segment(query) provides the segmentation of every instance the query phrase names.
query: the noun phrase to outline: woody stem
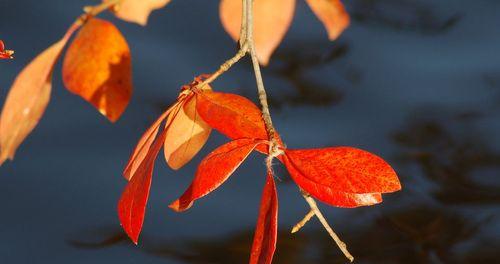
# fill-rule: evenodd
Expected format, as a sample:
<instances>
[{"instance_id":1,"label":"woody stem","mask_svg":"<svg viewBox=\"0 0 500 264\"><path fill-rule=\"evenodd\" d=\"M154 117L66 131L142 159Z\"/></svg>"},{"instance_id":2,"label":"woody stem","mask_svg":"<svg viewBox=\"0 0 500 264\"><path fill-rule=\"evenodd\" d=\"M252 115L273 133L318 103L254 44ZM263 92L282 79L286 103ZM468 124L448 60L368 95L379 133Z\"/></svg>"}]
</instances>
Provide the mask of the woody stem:
<instances>
[{"instance_id":1,"label":"woody stem","mask_svg":"<svg viewBox=\"0 0 500 264\"><path fill-rule=\"evenodd\" d=\"M268 171L272 171L272 160L283 153L279 148L276 135L276 131L273 125L272 119L270 114L267 96L257 55L253 34L254 19L253 14L253 0L242 0L243 2L242 31L244 28L246 32L242 32L240 42L248 46L248 50L251 57L260 102L262 109L262 114L263 118L270 142L269 147L269 153L266 160L266 164ZM303 197L310 206L311 210L303 221L302 226L311 218L313 213L320 221L325 229L330 235L347 258L352 262L354 258L348 251L345 243L340 240L340 239L329 225L327 221L317 206L316 201L308 194L302 191Z\"/></svg>"}]
</instances>

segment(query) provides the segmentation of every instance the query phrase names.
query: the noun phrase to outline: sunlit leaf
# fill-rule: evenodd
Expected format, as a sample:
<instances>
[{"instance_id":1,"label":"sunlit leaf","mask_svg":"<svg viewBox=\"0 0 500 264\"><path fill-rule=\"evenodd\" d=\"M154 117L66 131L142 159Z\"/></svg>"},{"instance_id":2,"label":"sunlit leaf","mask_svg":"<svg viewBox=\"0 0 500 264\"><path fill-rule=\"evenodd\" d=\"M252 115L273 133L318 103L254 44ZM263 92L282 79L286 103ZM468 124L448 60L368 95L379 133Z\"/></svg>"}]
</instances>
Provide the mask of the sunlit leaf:
<instances>
[{"instance_id":1,"label":"sunlit leaf","mask_svg":"<svg viewBox=\"0 0 500 264\"><path fill-rule=\"evenodd\" d=\"M330 187L335 190L351 193L384 193L397 191L401 189L399 180L394 170L381 158L366 151L350 147L336 147L332 148L301 150L286 150L286 155L299 171L309 179L319 184Z\"/></svg>"},{"instance_id":2,"label":"sunlit leaf","mask_svg":"<svg viewBox=\"0 0 500 264\"><path fill-rule=\"evenodd\" d=\"M354 193L339 189L339 186L335 186L335 183L327 185L323 184L323 179L310 178L309 171L307 171L308 166L301 168L291 160L286 154L283 159L284 163L292 178L299 186L314 197L330 205L340 207L349 207L347 208L362 206L368 206L382 202L382 198L381 194L377 192L369 193ZM325 169L324 173L325 173L324 177L329 178L330 173ZM325 167L322 166L317 169L312 169L313 173L318 170ZM338 175L340 178L342 175ZM291 151L287 151L287 153Z\"/></svg>"},{"instance_id":3,"label":"sunlit leaf","mask_svg":"<svg viewBox=\"0 0 500 264\"><path fill-rule=\"evenodd\" d=\"M257 106L249 100L244 97L238 95L227 93L205 91L198 94L197 110L203 120L213 128L232 139L249 138L264 139L268 138L261 112Z\"/></svg>"},{"instance_id":4,"label":"sunlit leaf","mask_svg":"<svg viewBox=\"0 0 500 264\"><path fill-rule=\"evenodd\" d=\"M268 172L266 183L262 195L258 219L256 227L251 251L250 260L250 264L270 264L272 261L275 249L276 249L277 235L278 204L276 188L272 174Z\"/></svg>"},{"instance_id":5,"label":"sunlit leaf","mask_svg":"<svg viewBox=\"0 0 500 264\"><path fill-rule=\"evenodd\" d=\"M118 4L114 6L112 10L118 18L122 19L129 22L133 22L144 26L146 25L150 14L153 10L159 9L167 5L171 0L121 0ZM113 1L115 0L105 0L105 2Z\"/></svg>"},{"instance_id":6,"label":"sunlit leaf","mask_svg":"<svg viewBox=\"0 0 500 264\"><path fill-rule=\"evenodd\" d=\"M231 175L241 164L258 144L264 143L260 140L250 139L239 139L230 142L216 149L203 159L198 168L194 179L191 184L181 197L170 205L170 208L176 211L184 211L191 207L194 201L206 195L216 189L228 179Z\"/></svg>"},{"instance_id":7,"label":"sunlit leaf","mask_svg":"<svg viewBox=\"0 0 500 264\"><path fill-rule=\"evenodd\" d=\"M179 104L176 103L161 115L146 132L142 135L129 160L123 173L124 177L129 181L133 175L148 153L151 146L155 139L160 127L163 122L167 117L174 109L178 109Z\"/></svg>"},{"instance_id":8,"label":"sunlit leaf","mask_svg":"<svg viewBox=\"0 0 500 264\"><path fill-rule=\"evenodd\" d=\"M349 16L340 0L306 0L312 10L318 18L324 25L327 31L330 40L334 40L349 26L350 20Z\"/></svg>"},{"instance_id":9,"label":"sunlit leaf","mask_svg":"<svg viewBox=\"0 0 500 264\"><path fill-rule=\"evenodd\" d=\"M40 54L24 68L15 80L7 96L0 119L0 145L1 149L0 160L0 165L7 159L13 159L17 149L22 142L34 128L42 116L50 99L52 75L53 68L61 52L71 35L79 27L75 24L67 32L63 38Z\"/></svg>"},{"instance_id":10,"label":"sunlit leaf","mask_svg":"<svg viewBox=\"0 0 500 264\"><path fill-rule=\"evenodd\" d=\"M127 43L119 31L112 23L96 18L92 18L84 25L68 49L63 64L63 80L67 89L88 101L112 122L116 121L121 115L127 106L131 96L132 91L131 70L131 62L130 51Z\"/></svg>"},{"instance_id":11,"label":"sunlit leaf","mask_svg":"<svg viewBox=\"0 0 500 264\"><path fill-rule=\"evenodd\" d=\"M162 131L160 135L149 149L144 158L131 177L131 179L123 192L118 205L118 213L121 225L132 241L137 244L144 220L146 207L150 189L155 160L163 144L165 137L165 131Z\"/></svg>"},{"instance_id":12,"label":"sunlit leaf","mask_svg":"<svg viewBox=\"0 0 500 264\"><path fill-rule=\"evenodd\" d=\"M271 55L283 39L292 21L294 13L296 0L254 0L254 39L259 60L264 65L268 64ZM220 18L225 29L234 40L238 40L241 26L242 8L242 0L222 0L220 4Z\"/></svg>"},{"instance_id":13,"label":"sunlit leaf","mask_svg":"<svg viewBox=\"0 0 500 264\"><path fill-rule=\"evenodd\" d=\"M184 101L177 114L173 119L166 136L164 150L165 158L167 162L172 169L179 169L192 159L199 151L203 147L209 136L212 128L206 124L198 114L196 110L197 98L194 96Z\"/></svg>"}]
</instances>

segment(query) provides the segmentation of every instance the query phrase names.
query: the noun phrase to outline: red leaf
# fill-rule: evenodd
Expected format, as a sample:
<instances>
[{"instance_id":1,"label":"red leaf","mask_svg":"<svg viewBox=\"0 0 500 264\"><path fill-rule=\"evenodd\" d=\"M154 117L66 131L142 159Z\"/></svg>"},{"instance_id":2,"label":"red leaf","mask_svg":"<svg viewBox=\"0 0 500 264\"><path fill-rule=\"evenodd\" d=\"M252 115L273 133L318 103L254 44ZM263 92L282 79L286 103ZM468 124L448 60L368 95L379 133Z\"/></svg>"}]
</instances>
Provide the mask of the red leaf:
<instances>
[{"instance_id":1,"label":"red leaf","mask_svg":"<svg viewBox=\"0 0 500 264\"><path fill-rule=\"evenodd\" d=\"M225 182L255 148L258 144L262 144L263 140L247 139L238 139L221 146L206 156L199 166L194 179L189 187L179 199L173 202L170 206L173 210L180 212L189 209L192 205L194 201L206 195L216 189Z\"/></svg>"},{"instance_id":2,"label":"red leaf","mask_svg":"<svg viewBox=\"0 0 500 264\"><path fill-rule=\"evenodd\" d=\"M321 185L328 186L334 190L351 193L384 193L397 191L401 189L399 180L394 170L384 160L377 156L366 151L350 147L337 147L332 148L301 150L286 150L286 155L293 163L298 170L309 179Z\"/></svg>"},{"instance_id":3,"label":"red leaf","mask_svg":"<svg viewBox=\"0 0 500 264\"><path fill-rule=\"evenodd\" d=\"M309 178L301 171L297 167L287 156L284 156L283 160L293 180L303 189L314 197L332 206L352 208L352 207L367 206L376 204L382 202L382 197L380 193L369 193L359 194L340 191L333 187L320 184Z\"/></svg>"},{"instance_id":4,"label":"red leaf","mask_svg":"<svg viewBox=\"0 0 500 264\"><path fill-rule=\"evenodd\" d=\"M152 147L148 151L144 158L132 176L122 195L118 204L118 213L121 225L127 234L134 243L137 244L144 220L147 202L149 195L152 178L152 174L156 158L163 144L165 137L165 131L162 131L161 135L155 140Z\"/></svg>"},{"instance_id":5,"label":"red leaf","mask_svg":"<svg viewBox=\"0 0 500 264\"><path fill-rule=\"evenodd\" d=\"M17 149L22 142L35 127L41 118L50 99L52 76L53 68L62 50L73 33L80 26L75 24L66 33L64 37L41 53L28 64L19 74L16 78L8 94L2 110L0 121L0 145L1 149L0 160L0 165L7 159L13 159Z\"/></svg>"},{"instance_id":6,"label":"red leaf","mask_svg":"<svg viewBox=\"0 0 500 264\"><path fill-rule=\"evenodd\" d=\"M14 51L10 50L5 50L5 46L3 41L1 39L0 41L0 59L13 59L13 57Z\"/></svg>"},{"instance_id":7,"label":"red leaf","mask_svg":"<svg viewBox=\"0 0 500 264\"><path fill-rule=\"evenodd\" d=\"M250 264L271 264L276 247L277 237L278 202L276 188L272 174L268 172L266 183L263 191L257 224L254 236L250 259Z\"/></svg>"},{"instance_id":8,"label":"red leaf","mask_svg":"<svg viewBox=\"0 0 500 264\"><path fill-rule=\"evenodd\" d=\"M232 139L250 138L263 139L268 139L268 138L261 112L257 106L252 102L244 97L235 94L206 91L200 91L197 95L198 99L197 110L203 120L213 128Z\"/></svg>"},{"instance_id":9,"label":"red leaf","mask_svg":"<svg viewBox=\"0 0 500 264\"><path fill-rule=\"evenodd\" d=\"M75 38L67 50L64 60L62 69L63 81L68 90L80 96L91 104L103 115L113 122L117 121L125 109L128 104L132 94L131 65L131 59L129 47L126 41L118 29L111 23L102 19L92 18L87 21Z\"/></svg>"},{"instance_id":10,"label":"red leaf","mask_svg":"<svg viewBox=\"0 0 500 264\"><path fill-rule=\"evenodd\" d=\"M134 174L138 167L142 162L149 151L154 140L159 130L161 124L174 109L178 108L179 103L176 103L160 116L147 131L143 134L133 152L129 160L123 173L124 177L129 181Z\"/></svg>"}]
</instances>

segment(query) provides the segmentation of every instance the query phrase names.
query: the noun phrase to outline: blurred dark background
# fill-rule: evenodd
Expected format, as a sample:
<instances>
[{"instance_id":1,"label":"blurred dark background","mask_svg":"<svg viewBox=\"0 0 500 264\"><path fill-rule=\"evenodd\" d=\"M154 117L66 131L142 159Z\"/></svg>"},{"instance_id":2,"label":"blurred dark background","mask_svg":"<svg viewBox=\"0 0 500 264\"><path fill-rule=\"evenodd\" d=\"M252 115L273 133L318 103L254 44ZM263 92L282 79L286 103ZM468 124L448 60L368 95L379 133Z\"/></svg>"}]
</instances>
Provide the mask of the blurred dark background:
<instances>
[{"instance_id":1,"label":"blurred dark background","mask_svg":"<svg viewBox=\"0 0 500 264\"><path fill-rule=\"evenodd\" d=\"M330 222L348 245L358 263L500 263L500 136L500 31L500 2L493 0L345 0L353 23L337 42L329 42L322 26L302 0L298 0L296 15L291 29L263 74L270 94L275 125L290 148L304 148L345 145L362 148L383 156L398 171L404 187L403 191L385 196L385 203L369 208L341 209L320 205ZM218 19L218 1L177 0L153 14L146 28L116 20L110 15L103 16L116 23L128 40L133 56L134 95L129 107L118 123L111 124L87 103L66 91L61 82L59 64L55 70L52 100L41 122L19 149L15 161L0 167L0 263L247 263L265 172L262 156L255 154L218 190L201 201L187 213L177 215L166 207L188 187L200 158L227 140L216 132L195 160L178 172L168 169L163 161L157 164L145 223L139 247L127 240L118 223L116 204L125 185L121 172L136 141L153 120L175 99L180 87L198 74L211 72L235 52L236 46L223 30ZM34 0L24 1L0 0L0 37L16 54L16 60L0 62L0 98L3 102L13 79L28 61L59 38L85 5L96 4L98 1ZM279 221L280 232L275 263L346 263L345 259L315 219L296 235L288 234L291 228L309 209L284 169L277 165L280 206ZM214 84L216 90L235 92L256 100L256 89L248 61L244 60Z\"/></svg>"}]
</instances>

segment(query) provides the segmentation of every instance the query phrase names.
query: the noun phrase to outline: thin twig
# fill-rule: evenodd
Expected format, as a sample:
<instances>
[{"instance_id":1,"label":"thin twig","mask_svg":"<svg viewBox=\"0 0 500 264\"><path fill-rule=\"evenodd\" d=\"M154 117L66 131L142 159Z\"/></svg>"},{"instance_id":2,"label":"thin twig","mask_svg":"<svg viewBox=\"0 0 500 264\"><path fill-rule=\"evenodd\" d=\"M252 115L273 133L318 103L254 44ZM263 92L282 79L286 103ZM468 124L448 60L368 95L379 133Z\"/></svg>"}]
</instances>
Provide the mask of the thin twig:
<instances>
[{"instance_id":1,"label":"thin twig","mask_svg":"<svg viewBox=\"0 0 500 264\"><path fill-rule=\"evenodd\" d=\"M246 18L246 31L245 40L239 42L249 46L248 47L251 58L257 85L258 93L262 109L263 118L270 142L269 147L269 153L266 162L267 169L272 172L272 162L274 158L284 153L279 149L275 129L273 125L268 105L267 96L261 72L256 49L253 37L253 0L243 0L243 18ZM310 206L311 210L317 217L330 235L347 258L352 262L354 259L347 249L346 244L340 240L328 223L317 206L315 200L303 191L303 197ZM312 217L310 212L304 219L303 225Z\"/></svg>"},{"instance_id":2,"label":"thin twig","mask_svg":"<svg viewBox=\"0 0 500 264\"><path fill-rule=\"evenodd\" d=\"M267 95L264 84L261 72L254 41L253 36L253 0L243 0L243 10L246 14L242 16L246 18L246 40L243 42L249 47L249 51L251 58L258 91L259 100L262 108L262 112L263 118L266 128L270 142L269 147L269 154L266 160L266 164L269 170L273 169L272 168L272 160L283 152L278 148L278 146L275 134L275 129L273 125L272 120L270 113L268 104Z\"/></svg>"},{"instance_id":3,"label":"thin twig","mask_svg":"<svg viewBox=\"0 0 500 264\"><path fill-rule=\"evenodd\" d=\"M309 205L311 209L322 224L323 226L332 238L343 253L352 263L354 259L354 258L350 253L347 248L346 244L342 241L340 239L330 226L318 207L315 200L308 194L303 191L302 190L302 194L304 198Z\"/></svg>"},{"instance_id":4,"label":"thin twig","mask_svg":"<svg viewBox=\"0 0 500 264\"><path fill-rule=\"evenodd\" d=\"M245 45L243 45L234 56L226 61L221 65L217 71L210 75L210 77L206 79L196 87L201 90L205 86L211 83L221 75L227 71L236 63L243 57L245 56L249 48Z\"/></svg>"},{"instance_id":5,"label":"thin twig","mask_svg":"<svg viewBox=\"0 0 500 264\"><path fill-rule=\"evenodd\" d=\"M314 210L311 209L304 217L304 218L293 227L291 231L292 234L298 232L314 215L315 217L315 213Z\"/></svg>"}]
</instances>

